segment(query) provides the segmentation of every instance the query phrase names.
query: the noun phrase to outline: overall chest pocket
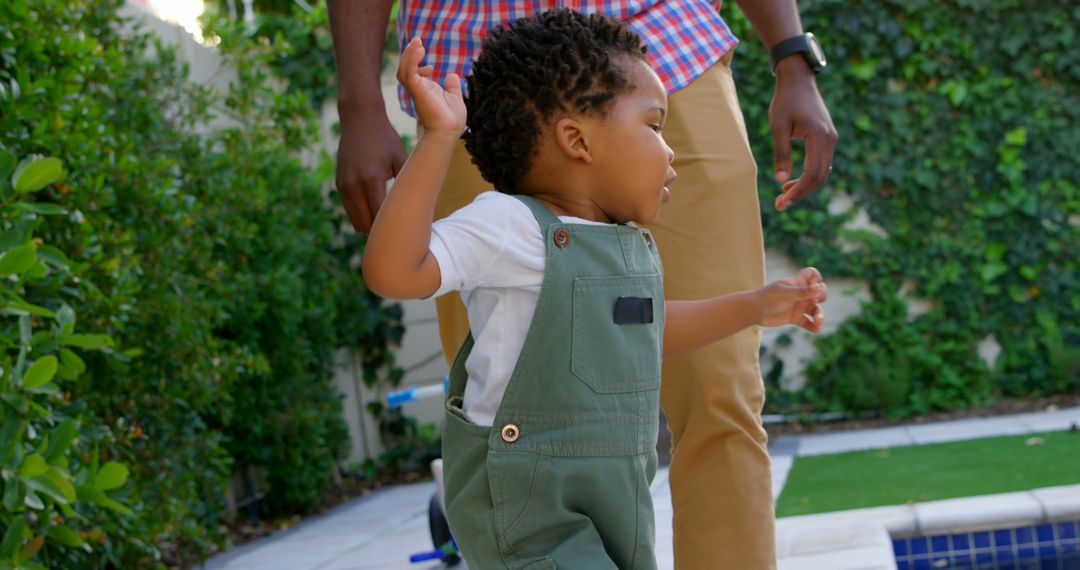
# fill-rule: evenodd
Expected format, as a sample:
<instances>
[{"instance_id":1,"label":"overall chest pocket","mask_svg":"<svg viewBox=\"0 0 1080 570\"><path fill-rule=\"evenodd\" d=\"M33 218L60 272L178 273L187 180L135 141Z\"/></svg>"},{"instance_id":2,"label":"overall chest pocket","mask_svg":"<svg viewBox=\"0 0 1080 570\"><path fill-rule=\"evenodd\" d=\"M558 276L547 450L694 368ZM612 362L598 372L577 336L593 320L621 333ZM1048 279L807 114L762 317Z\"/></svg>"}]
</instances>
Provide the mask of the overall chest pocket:
<instances>
[{"instance_id":1,"label":"overall chest pocket","mask_svg":"<svg viewBox=\"0 0 1080 570\"><path fill-rule=\"evenodd\" d=\"M659 385L664 314L661 280L659 274L627 277L574 278L573 287L573 321L571 367L573 374L597 393L611 394L633 392L657 389Z\"/></svg>"}]
</instances>

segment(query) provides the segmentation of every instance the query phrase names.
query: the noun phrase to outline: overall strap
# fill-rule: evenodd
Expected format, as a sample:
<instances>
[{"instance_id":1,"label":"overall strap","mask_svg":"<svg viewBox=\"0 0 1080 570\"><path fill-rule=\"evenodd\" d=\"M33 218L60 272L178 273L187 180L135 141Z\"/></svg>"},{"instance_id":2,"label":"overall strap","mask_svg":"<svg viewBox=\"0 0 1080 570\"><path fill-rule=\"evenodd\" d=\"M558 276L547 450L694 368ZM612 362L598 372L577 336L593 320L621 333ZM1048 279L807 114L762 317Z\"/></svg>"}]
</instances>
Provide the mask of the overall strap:
<instances>
[{"instance_id":1,"label":"overall strap","mask_svg":"<svg viewBox=\"0 0 1080 570\"><path fill-rule=\"evenodd\" d=\"M516 198L529 207L544 233L551 224L559 224L563 223L560 219L538 200L530 196L522 195L512 195Z\"/></svg>"}]
</instances>

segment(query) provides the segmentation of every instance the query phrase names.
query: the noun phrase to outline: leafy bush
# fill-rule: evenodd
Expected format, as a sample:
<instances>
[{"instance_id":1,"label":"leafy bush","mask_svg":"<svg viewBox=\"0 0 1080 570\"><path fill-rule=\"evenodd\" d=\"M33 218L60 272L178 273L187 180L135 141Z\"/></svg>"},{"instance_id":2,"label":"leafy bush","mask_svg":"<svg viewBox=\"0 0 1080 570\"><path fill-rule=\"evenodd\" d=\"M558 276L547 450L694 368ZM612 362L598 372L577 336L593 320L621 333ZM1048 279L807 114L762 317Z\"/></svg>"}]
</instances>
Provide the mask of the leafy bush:
<instances>
[{"instance_id":1,"label":"leafy bush","mask_svg":"<svg viewBox=\"0 0 1080 570\"><path fill-rule=\"evenodd\" d=\"M854 4L837 0L800 1L803 25L821 38L830 65L817 79L841 137L828 186L807 203L779 214L771 206L776 191L765 93L773 92L766 53L737 9L727 14L744 43L735 59L735 72L759 169L766 242L801 263L818 265L827 277L854 276L870 282L872 297L863 314L817 342L821 352L808 371L812 399L828 408L889 410L895 415L964 407L1002 396L1024 396L1076 391L1080 386L1074 363L1080 344L1080 198L1079 131L1080 55L1072 46L1077 10L1056 2L892 0ZM848 194L889 237L843 227L856 211L834 214L825 207L839 193ZM898 283L911 282L913 295L933 301L931 312L913 319L905 313ZM989 337L1003 349L992 371L976 359L976 345Z\"/></svg>"},{"instance_id":2,"label":"leafy bush","mask_svg":"<svg viewBox=\"0 0 1080 570\"><path fill-rule=\"evenodd\" d=\"M0 278L0 294L4 303L0 320L0 367L0 486L3 492L0 507L0 567L40 568L42 560L68 567L103 539L102 528L115 520L111 513L132 514L128 507L105 493L125 486L129 467L117 461L101 464L97 444L111 440L110 431L88 412L78 395L85 387L78 382L87 365L76 351L101 349L111 354L114 341L106 335L76 333L76 313L71 304L80 305L80 287L74 275L79 269L63 252L34 236L47 217L67 215L63 207L47 199L40 191L65 176L60 161L52 157L29 157L16 166L16 158L0 147Z\"/></svg>"},{"instance_id":3,"label":"leafy bush","mask_svg":"<svg viewBox=\"0 0 1080 570\"><path fill-rule=\"evenodd\" d=\"M122 1L31 2L16 0L0 5L0 138L15 154L48 153L60 157L72 174L41 192L70 212L70 224L44 224L37 233L73 260L81 328L107 334L126 351L87 355L79 385L87 416L100 424L102 453L130 466L132 516L110 519L100 543L80 566L142 567L188 563L221 546L226 537L221 523L229 474L252 463L264 467L271 487L264 510L269 516L312 509L348 444L339 401L330 384L331 355L339 347L361 347L366 376L385 377L393 362L388 346L400 338L400 311L367 292L350 262L357 247L336 237L344 219L328 207L329 160L315 153L313 169L297 157L312 155L316 128L307 98L274 90L264 71L265 54L238 49L228 53L238 78L225 93L191 84L175 53L117 14ZM50 559L55 567L74 567Z\"/></svg>"}]
</instances>

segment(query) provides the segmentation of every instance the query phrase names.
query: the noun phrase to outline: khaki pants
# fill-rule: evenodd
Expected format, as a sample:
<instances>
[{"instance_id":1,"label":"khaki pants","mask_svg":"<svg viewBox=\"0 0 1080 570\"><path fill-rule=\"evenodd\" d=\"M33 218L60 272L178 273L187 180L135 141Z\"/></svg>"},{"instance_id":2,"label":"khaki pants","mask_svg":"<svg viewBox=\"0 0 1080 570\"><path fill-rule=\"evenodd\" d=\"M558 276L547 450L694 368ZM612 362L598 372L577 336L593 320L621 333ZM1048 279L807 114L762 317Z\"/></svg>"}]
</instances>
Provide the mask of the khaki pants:
<instances>
[{"instance_id":1,"label":"khaki pants","mask_svg":"<svg viewBox=\"0 0 1080 570\"><path fill-rule=\"evenodd\" d=\"M765 395L758 362L760 332L755 327L695 352L664 361L661 400L672 434L673 452L669 475L673 499L675 560L677 568L753 570L775 568L773 504L767 438L760 419ZM731 52L686 88L671 95L664 136L675 153L674 167L679 175L671 187L672 200L662 208L659 218L652 226L665 268L665 290L668 299L699 299L762 286L764 279L764 256L756 183L756 171L731 74ZM490 187L481 177L460 143L436 207L436 218L447 216ZM456 293L436 299L442 344L448 361L452 361L468 331L467 313Z\"/></svg>"}]
</instances>

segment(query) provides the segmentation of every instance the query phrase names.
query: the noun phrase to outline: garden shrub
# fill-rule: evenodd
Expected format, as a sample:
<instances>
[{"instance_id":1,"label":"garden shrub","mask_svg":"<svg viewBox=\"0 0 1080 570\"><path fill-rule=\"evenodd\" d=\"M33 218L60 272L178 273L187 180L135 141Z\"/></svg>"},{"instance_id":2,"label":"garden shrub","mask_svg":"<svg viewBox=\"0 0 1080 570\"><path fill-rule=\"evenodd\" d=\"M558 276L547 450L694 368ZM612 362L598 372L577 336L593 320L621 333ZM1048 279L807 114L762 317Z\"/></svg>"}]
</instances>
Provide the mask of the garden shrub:
<instances>
[{"instance_id":1,"label":"garden shrub","mask_svg":"<svg viewBox=\"0 0 1080 570\"><path fill-rule=\"evenodd\" d=\"M130 508L107 493L124 487L130 471L123 462L102 462L98 445L112 442L112 431L89 412L80 395L86 387L80 380L87 367L79 353L99 349L112 356L113 340L106 335L78 332L76 307L81 306L81 287L76 277L81 268L63 252L34 234L49 217L62 219L69 213L42 190L65 177L61 162L53 157L30 156L16 165L16 158L0 146L0 293L3 305L0 315L0 487L0 568L78 567L80 561L105 539L103 529L115 523L118 515L131 515Z\"/></svg>"},{"instance_id":2,"label":"garden shrub","mask_svg":"<svg viewBox=\"0 0 1080 570\"><path fill-rule=\"evenodd\" d=\"M817 265L827 277L853 277L868 281L872 296L861 315L817 341L819 353L809 366L806 399L833 410L884 410L898 416L989 403L993 398L1045 395L1079 390L1076 355L1080 347L1080 208L1080 131L1075 126L1080 114L1080 55L1073 47L1077 9L1054 2L893 0L854 4L837 0L800 1L803 26L820 37L830 64L817 80L841 137L829 182L815 197L783 213L771 207L777 191L766 105L774 83L764 49L737 8L724 8L742 42L733 64L760 176L759 184L767 244L801 263ZM855 212L830 213L826 205L840 192L849 195L889 237L843 227ZM910 282L912 295L932 301L932 310L918 317L907 316L899 283ZM976 346L986 338L1000 343L1001 353L992 369L977 358Z\"/></svg>"},{"instance_id":3,"label":"garden shrub","mask_svg":"<svg viewBox=\"0 0 1080 570\"><path fill-rule=\"evenodd\" d=\"M400 312L368 292L351 264L358 246L337 237L344 217L329 207L330 160L314 152L316 129L309 101L303 95L276 92L264 70L265 54L238 50L228 52L238 79L226 93L191 84L175 53L118 15L120 0L58 2L14 0L0 5L0 141L14 154L43 153L60 157L71 175L41 191L70 213L64 223L44 223L36 233L73 259L80 328L110 335L118 350L85 356L86 371L77 382L86 413L102 430L101 454L130 466L130 516L110 519L101 541L79 566L139 567L187 564L222 546L226 538L222 524L226 486L231 473L252 464L264 468L270 487L262 510L268 517L314 509L348 443L339 398L330 386L332 355L339 347L360 347L366 377L387 377L393 362L388 346L400 339Z\"/></svg>"}]
</instances>

